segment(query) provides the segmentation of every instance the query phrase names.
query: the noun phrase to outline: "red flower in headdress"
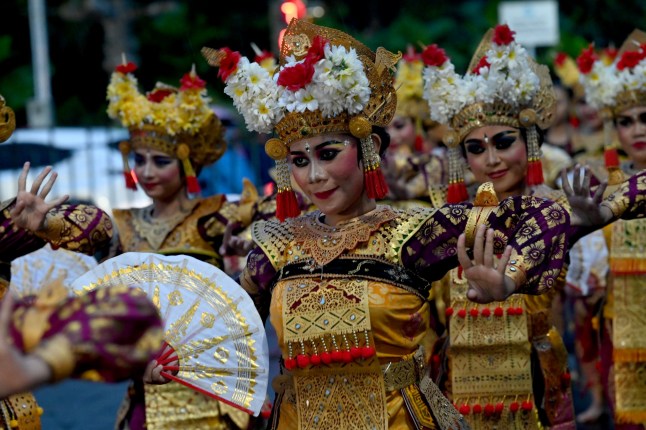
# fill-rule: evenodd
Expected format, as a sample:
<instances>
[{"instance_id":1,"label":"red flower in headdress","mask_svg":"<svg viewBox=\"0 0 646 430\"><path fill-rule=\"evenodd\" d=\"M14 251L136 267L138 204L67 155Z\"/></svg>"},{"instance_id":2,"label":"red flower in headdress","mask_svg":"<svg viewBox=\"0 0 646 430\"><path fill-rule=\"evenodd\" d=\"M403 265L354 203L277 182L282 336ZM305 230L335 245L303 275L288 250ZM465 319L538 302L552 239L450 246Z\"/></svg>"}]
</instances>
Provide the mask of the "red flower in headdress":
<instances>
[{"instance_id":1,"label":"red flower in headdress","mask_svg":"<svg viewBox=\"0 0 646 430\"><path fill-rule=\"evenodd\" d=\"M444 49L439 48L437 44L433 44L426 47L422 53L421 57L425 65L432 66L441 67L448 59Z\"/></svg>"},{"instance_id":2,"label":"red flower in headdress","mask_svg":"<svg viewBox=\"0 0 646 430\"><path fill-rule=\"evenodd\" d=\"M313 63L311 63L307 60L289 67L284 68L280 73L278 77L277 84L287 88L289 91L296 91L304 87L311 82L314 74L314 68Z\"/></svg>"},{"instance_id":3,"label":"red flower in headdress","mask_svg":"<svg viewBox=\"0 0 646 430\"><path fill-rule=\"evenodd\" d=\"M415 49L411 46L410 45L407 49L406 53L402 57L404 61L409 62L409 63L417 61L421 59L421 55L419 53L415 52Z\"/></svg>"},{"instance_id":4,"label":"red flower in headdress","mask_svg":"<svg viewBox=\"0 0 646 430\"><path fill-rule=\"evenodd\" d=\"M236 51L232 51L226 47L221 50L225 52L225 56L220 62L218 76L225 82L231 74L235 72L237 68L237 65L241 57L240 53Z\"/></svg>"},{"instance_id":5,"label":"red flower in headdress","mask_svg":"<svg viewBox=\"0 0 646 430\"><path fill-rule=\"evenodd\" d=\"M487 60L487 56L482 56L477 65L473 68L472 73L476 75L480 75L480 70L483 68L490 68L490 64Z\"/></svg>"},{"instance_id":6,"label":"red flower in headdress","mask_svg":"<svg viewBox=\"0 0 646 430\"><path fill-rule=\"evenodd\" d=\"M630 69L634 68L638 64L639 64L644 57L644 51L625 51L622 55L616 66L618 70L623 70L626 68Z\"/></svg>"},{"instance_id":7,"label":"red flower in headdress","mask_svg":"<svg viewBox=\"0 0 646 430\"><path fill-rule=\"evenodd\" d=\"M270 51L263 50L261 53L255 56L254 61L255 62L259 64L263 62L264 60L273 59L273 55Z\"/></svg>"},{"instance_id":8,"label":"red flower in headdress","mask_svg":"<svg viewBox=\"0 0 646 430\"><path fill-rule=\"evenodd\" d=\"M116 71L123 74L127 74L133 72L138 68L134 63L130 62L129 62L125 64L121 64L116 67Z\"/></svg>"},{"instance_id":9,"label":"red flower in headdress","mask_svg":"<svg viewBox=\"0 0 646 430\"><path fill-rule=\"evenodd\" d=\"M206 82L199 77L198 75L193 72L188 73L184 74L180 81L181 85L180 89L183 91L189 89L202 89L206 87Z\"/></svg>"},{"instance_id":10,"label":"red flower in headdress","mask_svg":"<svg viewBox=\"0 0 646 430\"><path fill-rule=\"evenodd\" d=\"M618 54L618 50L616 48L612 47L608 47L603 49L603 55L608 58L610 62L614 61Z\"/></svg>"},{"instance_id":11,"label":"red flower in headdress","mask_svg":"<svg viewBox=\"0 0 646 430\"><path fill-rule=\"evenodd\" d=\"M320 35L318 35L313 39L312 44L308 50L306 57L306 62L310 62L312 64L316 63L324 57L324 49L328 41Z\"/></svg>"},{"instance_id":12,"label":"red flower in headdress","mask_svg":"<svg viewBox=\"0 0 646 430\"><path fill-rule=\"evenodd\" d=\"M556 66L562 66L566 60L568 56L567 54L563 52L559 52L556 56L554 62Z\"/></svg>"},{"instance_id":13,"label":"red flower in headdress","mask_svg":"<svg viewBox=\"0 0 646 430\"><path fill-rule=\"evenodd\" d=\"M576 60L579 68L580 72L584 74L588 74L592 69L594 63L597 59L596 53L594 52L594 48L591 43L588 48L582 51L582 52Z\"/></svg>"},{"instance_id":14,"label":"red flower in headdress","mask_svg":"<svg viewBox=\"0 0 646 430\"><path fill-rule=\"evenodd\" d=\"M500 46L509 45L514 39L515 32L510 29L508 25L505 24L501 25L497 25L494 30L493 42Z\"/></svg>"},{"instance_id":15,"label":"red flower in headdress","mask_svg":"<svg viewBox=\"0 0 646 430\"><path fill-rule=\"evenodd\" d=\"M153 90L146 95L146 98L150 101L155 103L159 103L163 100L169 95L173 93L173 91L169 89L165 88L159 88Z\"/></svg>"}]
</instances>

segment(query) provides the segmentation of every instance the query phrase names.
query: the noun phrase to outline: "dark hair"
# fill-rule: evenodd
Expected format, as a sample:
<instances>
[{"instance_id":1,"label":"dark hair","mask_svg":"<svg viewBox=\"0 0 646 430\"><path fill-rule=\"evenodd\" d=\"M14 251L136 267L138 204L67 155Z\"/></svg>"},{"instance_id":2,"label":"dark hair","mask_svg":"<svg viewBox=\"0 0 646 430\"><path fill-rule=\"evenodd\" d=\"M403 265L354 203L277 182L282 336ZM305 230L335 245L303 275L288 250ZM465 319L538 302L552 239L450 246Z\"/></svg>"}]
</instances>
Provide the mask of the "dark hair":
<instances>
[{"instance_id":1,"label":"dark hair","mask_svg":"<svg viewBox=\"0 0 646 430\"><path fill-rule=\"evenodd\" d=\"M381 140L381 144L379 149L379 153L380 157L383 157L386 151L390 144L391 138L389 134L384 127L373 125L372 128L372 133L377 134ZM361 144L358 144L357 147L358 163L363 159Z\"/></svg>"},{"instance_id":2,"label":"dark hair","mask_svg":"<svg viewBox=\"0 0 646 430\"><path fill-rule=\"evenodd\" d=\"M545 131L536 125L534 125L537 131L538 136L538 140L539 148L544 143L545 137ZM527 128L521 126L519 129L520 134L524 141L526 146L528 142ZM462 151L462 155L466 160L466 151L464 143L464 138L460 143L461 153Z\"/></svg>"}]
</instances>

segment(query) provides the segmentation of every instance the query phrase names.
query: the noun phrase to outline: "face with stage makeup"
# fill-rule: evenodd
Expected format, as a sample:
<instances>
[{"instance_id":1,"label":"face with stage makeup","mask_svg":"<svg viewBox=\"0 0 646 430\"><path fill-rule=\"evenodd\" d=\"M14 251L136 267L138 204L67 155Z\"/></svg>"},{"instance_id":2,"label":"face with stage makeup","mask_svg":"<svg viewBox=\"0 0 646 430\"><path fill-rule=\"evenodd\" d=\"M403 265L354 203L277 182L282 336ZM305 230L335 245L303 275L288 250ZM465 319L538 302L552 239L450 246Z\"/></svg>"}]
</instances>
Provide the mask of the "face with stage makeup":
<instances>
[{"instance_id":1,"label":"face with stage makeup","mask_svg":"<svg viewBox=\"0 0 646 430\"><path fill-rule=\"evenodd\" d=\"M363 168L359 160L359 141L351 135L342 133L327 133L296 141L290 145L289 154L289 163L293 178L301 190L317 207L325 216L325 222L333 226L338 222L361 215L375 208L375 202L367 197L364 183ZM378 137L373 134L373 140L378 141Z\"/></svg>"},{"instance_id":2,"label":"face with stage makeup","mask_svg":"<svg viewBox=\"0 0 646 430\"><path fill-rule=\"evenodd\" d=\"M180 193L184 191L185 186L181 172L180 164L177 158L160 151L148 148L139 148L134 151L135 168L134 168L137 179L147 196L155 200L160 200L164 201L173 199Z\"/></svg>"},{"instance_id":3,"label":"face with stage makeup","mask_svg":"<svg viewBox=\"0 0 646 430\"><path fill-rule=\"evenodd\" d=\"M646 106L637 106L626 110L617 115L615 119L616 130L623 149L629 157L635 168L640 169L646 168Z\"/></svg>"},{"instance_id":4,"label":"face with stage makeup","mask_svg":"<svg viewBox=\"0 0 646 430\"><path fill-rule=\"evenodd\" d=\"M468 165L478 183L492 182L499 198L523 194L526 186L525 181L527 170L527 151L525 141L519 129L506 126L486 126L474 130L465 137L463 143Z\"/></svg>"}]
</instances>

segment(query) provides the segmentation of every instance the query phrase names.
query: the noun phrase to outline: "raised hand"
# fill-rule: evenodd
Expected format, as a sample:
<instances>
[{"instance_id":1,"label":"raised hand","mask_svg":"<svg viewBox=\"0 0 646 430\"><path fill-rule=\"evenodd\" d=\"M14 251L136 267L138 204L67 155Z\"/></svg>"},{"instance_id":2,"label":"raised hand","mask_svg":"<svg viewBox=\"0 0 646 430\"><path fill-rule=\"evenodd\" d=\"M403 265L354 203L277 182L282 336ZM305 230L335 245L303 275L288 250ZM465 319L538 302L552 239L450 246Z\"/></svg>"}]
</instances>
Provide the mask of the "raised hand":
<instances>
[{"instance_id":1,"label":"raised hand","mask_svg":"<svg viewBox=\"0 0 646 430\"><path fill-rule=\"evenodd\" d=\"M9 340L9 324L12 313L12 298L11 293L7 292L0 306L0 382L0 398L4 398L10 395L27 391L48 381L51 377L51 370L45 362L38 357L24 354L15 348Z\"/></svg>"},{"instance_id":2,"label":"raised hand","mask_svg":"<svg viewBox=\"0 0 646 430\"><path fill-rule=\"evenodd\" d=\"M488 229L483 225L479 225L476 234L473 249L474 260L472 261L467 254L465 243L466 239L465 234L461 234L458 239L458 258L468 283L467 299L477 303L487 303L504 300L517 288L512 279L504 275L505 269L510 257L512 248L508 245L500 259L494 265L496 259L493 251L494 237L494 229Z\"/></svg>"},{"instance_id":3,"label":"raised hand","mask_svg":"<svg viewBox=\"0 0 646 430\"><path fill-rule=\"evenodd\" d=\"M225 228L222 245L219 250L221 256L238 256L245 257L253 249L254 245L253 241L246 240L232 234L237 224L233 223L228 223Z\"/></svg>"},{"instance_id":4,"label":"raised hand","mask_svg":"<svg viewBox=\"0 0 646 430\"><path fill-rule=\"evenodd\" d=\"M46 227L46 216L49 211L64 202L70 197L67 195L59 197L48 203L45 200L52 188L57 178L57 173L52 171L51 165L42 170L33 183L28 192L26 184L30 166L28 161L24 165L18 181L18 192L15 205L10 214L14 223L19 227L27 229L31 231L43 231ZM41 186L51 171L52 173L41 190Z\"/></svg>"},{"instance_id":5,"label":"raised hand","mask_svg":"<svg viewBox=\"0 0 646 430\"><path fill-rule=\"evenodd\" d=\"M612 217L612 213L607 207L600 205L607 183L602 183L591 197L590 185L591 173L587 167L583 168L577 165L574 169L572 185L570 184L566 169L561 172L562 189L566 195L571 208L570 221L572 225L592 227L605 225ZM581 179L581 171L585 171Z\"/></svg>"}]
</instances>

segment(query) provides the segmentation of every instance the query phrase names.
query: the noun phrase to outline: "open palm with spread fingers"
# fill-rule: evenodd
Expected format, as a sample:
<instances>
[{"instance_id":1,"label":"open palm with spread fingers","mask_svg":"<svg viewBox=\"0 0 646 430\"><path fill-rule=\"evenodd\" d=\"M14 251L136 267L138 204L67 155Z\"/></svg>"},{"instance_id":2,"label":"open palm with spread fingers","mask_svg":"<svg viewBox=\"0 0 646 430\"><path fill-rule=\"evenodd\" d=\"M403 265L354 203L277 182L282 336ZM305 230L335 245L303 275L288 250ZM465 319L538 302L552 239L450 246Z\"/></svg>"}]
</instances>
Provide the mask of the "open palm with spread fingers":
<instances>
[{"instance_id":1,"label":"open palm with spread fingers","mask_svg":"<svg viewBox=\"0 0 646 430\"><path fill-rule=\"evenodd\" d=\"M571 210L570 218L572 225L579 226L595 227L604 225L612 219L612 213L610 209L600 204L605 190L608 184L603 182L591 196L591 172L589 168L583 168L578 165L574 167L572 184L570 182L566 170L561 171L562 188L567 197ZM583 178L580 172L584 171Z\"/></svg>"},{"instance_id":2,"label":"open palm with spread fingers","mask_svg":"<svg viewBox=\"0 0 646 430\"><path fill-rule=\"evenodd\" d=\"M29 171L30 163L26 162L24 165L18 181L18 192L15 205L11 212L11 216L14 222L18 227L27 229L31 231L40 231L46 228L46 216L49 211L67 200L69 196L65 195L57 198L48 203L45 200L52 188L57 178L57 173L52 171L51 165L47 167L40 172L34 181L28 192L27 189L27 178ZM42 186L44 181L49 175L49 180Z\"/></svg>"},{"instance_id":3,"label":"open palm with spread fingers","mask_svg":"<svg viewBox=\"0 0 646 430\"><path fill-rule=\"evenodd\" d=\"M47 364L41 359L35 356L25 355L14 347L9 339L9 324L12 313L12 298L10 293L6 293L4 298L0 306L0 382L0 398L4 398L10 395L27 391L48 381L51 376L51 372Z\"/></svg>"},{"instance_id":4,"label":"open palm with spread fingers","mask_svg":"<svg viewBox=\"0 0 646 430\"><path fill-rule=\"evenodd\" d=\"M506 266L510 257L512 248L508 245L499 261L495 256L493 251L494 239L494 229L486 229L485 225L480 225L477 230L473 248L473 260L467 255L465 234L461 234L458 240L458 258L468 282L467 299L477 303L487 303L505 300L516 288L513 280L504 274Z\"/></svg>"}]
</instances>

